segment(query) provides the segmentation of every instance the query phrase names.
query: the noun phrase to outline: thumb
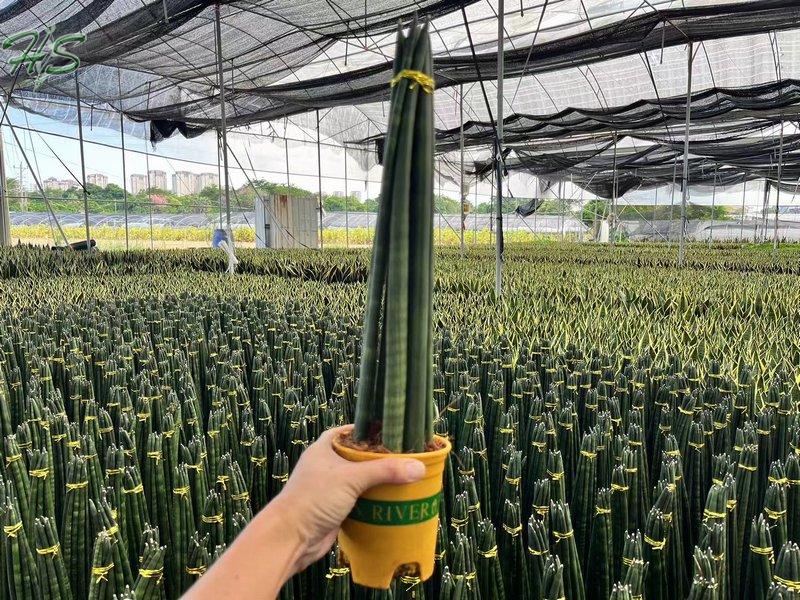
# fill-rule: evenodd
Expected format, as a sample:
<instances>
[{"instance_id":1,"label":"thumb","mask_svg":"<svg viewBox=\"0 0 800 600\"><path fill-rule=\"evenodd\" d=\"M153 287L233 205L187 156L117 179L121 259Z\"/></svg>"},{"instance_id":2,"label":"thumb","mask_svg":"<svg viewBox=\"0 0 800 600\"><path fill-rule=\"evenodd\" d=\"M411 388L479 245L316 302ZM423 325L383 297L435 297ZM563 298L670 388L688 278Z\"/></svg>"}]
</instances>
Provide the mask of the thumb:
<instances>
[{"instance_id":1,"label":"thumb","mask_svg":"<svg viewBox=\"0 0 800 600\"><path fill-rule=\"evenodd\" d=\"M360 494L373 487L383 484L402 484L415 482L420 480L424 477L426 470L424 463L414 459L400 459L386 458L350 464L350 482L354 486L356 493Z\"/></svg>"}]
</instances>

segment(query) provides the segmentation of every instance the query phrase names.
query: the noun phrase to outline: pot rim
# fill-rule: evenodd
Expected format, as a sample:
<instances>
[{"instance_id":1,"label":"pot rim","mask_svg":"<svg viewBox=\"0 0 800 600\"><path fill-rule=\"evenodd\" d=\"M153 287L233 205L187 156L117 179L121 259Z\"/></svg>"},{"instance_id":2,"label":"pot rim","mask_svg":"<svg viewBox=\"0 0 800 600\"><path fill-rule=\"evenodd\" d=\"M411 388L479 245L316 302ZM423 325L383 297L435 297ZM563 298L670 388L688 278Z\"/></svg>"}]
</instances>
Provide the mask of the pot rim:
<instances>
[{"instance_id":1,"label":"pot rim","mask_svg":"<svg viewBox=\"0 0 800 600\"><path fill-rule=\"evenodd\" d=\"M429 461L435 461L439 458L445 456L451 451L452 447L451 443L448 438L434 434L434 439L440 440L444 447L435 450L418 453L408 453L374 452L361 450L341 443L341 438L352 431L352 427L337 435L332 439L332 444L337 451L341 449L344 452L338 454L347 460L351 459L343 454L349 454L360 459L365 460L392 458L403 458L416 459L424 462Z\"/></svg>"}]
</instances>

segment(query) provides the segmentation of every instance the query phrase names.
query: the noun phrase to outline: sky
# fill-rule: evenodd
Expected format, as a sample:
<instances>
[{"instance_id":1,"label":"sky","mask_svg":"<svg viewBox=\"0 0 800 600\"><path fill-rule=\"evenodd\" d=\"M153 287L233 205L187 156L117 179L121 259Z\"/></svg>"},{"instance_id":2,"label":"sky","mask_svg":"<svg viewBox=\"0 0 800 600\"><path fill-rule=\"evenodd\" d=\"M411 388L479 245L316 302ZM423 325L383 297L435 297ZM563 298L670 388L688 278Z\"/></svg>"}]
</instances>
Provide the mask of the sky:
<instances>
[{"instance_id":1,"label":"sky","mask_svg":"<svg viewBox=\"0 0 800 600\"><path fill-rule=\"evenodd\" d=\"M10 108L9 117L35 171L41 180L51 177L80 179L81 165L77 126L58 122L48 118ZM168 183L174 171L218 172L216 134L210 132L188 140L177 134L154 147L143 139L127 135L125 139L128 185L132 173L146 174L147 168L166 171ZM242 133L228 133L230 182L233 187L240 187L256 177L279 183L287 183L287 149L283 140L259 134L268 130L256 126ZM378 196L382 167L376 166L365 172L356 158L348 155L347 162L342 147L323 138L321 147L322 181L323 194L348 193L366 198ZM91 129L83 127L86 174L96 173L105 174L110 182L121 186L123 177L120 131L96 127ZM288 151L289 174L288 181L293 185L317 192L319 186L316 144L290 140ZM5 164L8 177L18 177L21 164L26 189L34 189L35 183L24 158L7 124L3 129ZM295 140L314 139L312 133L291 125L287 136ZM458 198L458 186L444 179L441 183L442 194ZM489 184L478 184L478 203L489 201L491 190ZM526 185L516 184L516 195L524 196ZM474 185L468 200L475 202ZM435 180L435 190L439 192L440 182Z\"/></svg>"},{"instance_id":2,"label":"sky","mask_svg":"<svg viewBox=\"0 0 800 600\"><path fill-rule=\"evenodd\" d=\"M81 167L77 125L67 124L11 108L8 115L40 181L50 177L80 179ZM217 172L216 135L210 132L189 140L176 133L172 138L162 141L155 147L139 137L126 135L126 165L129 184L131 173L147 173L147 168L166 171L169 186L175 171ZM256 125L246 130L228 133L230 186L238 187L253 179L259 178L278 183L287 183L287 149L283 139L266 136L271 127ZM380 188L381 166L375 166L365 172L355 157L348 155L346 162L343 148L331 140L323 139L321 147L322 187L324 194L353 194L363 199L377 196ZM121 186L123 177L120 131L97 127L83 127L86 173L104 173L110 182ZM314 142L290 141L288 145L289 183L316 192L319 187L316 146ZM756 210L763 200L763 187L752 181L746 190L739 186L713 193L708 189L692 189L690 201L699 204L721 204L740 205L743 197L750 210ZM19 177L19 167L23 167L23 180L27 189L35 189L34 180L8 126L2 127L5 165L7 177ZM680 203L680 191L667 186L659 189L628 193L619 203L653 204ZM516 173L508 179L506 187L515 198L537 197L538 182L535 177ZM467 198L473 204L491 201L491 184L482 182L475 187L474 181ZM435 177L435 192L454 198L458 198L458 185L443 178ZM565 196L575 202L591 199L591 195L567 183L564 187ZM294 140L315 140L315 134L290 124L287 136ZM781 205L800 203L800 196L781 195Z\"/></svg>"}]
</instances>

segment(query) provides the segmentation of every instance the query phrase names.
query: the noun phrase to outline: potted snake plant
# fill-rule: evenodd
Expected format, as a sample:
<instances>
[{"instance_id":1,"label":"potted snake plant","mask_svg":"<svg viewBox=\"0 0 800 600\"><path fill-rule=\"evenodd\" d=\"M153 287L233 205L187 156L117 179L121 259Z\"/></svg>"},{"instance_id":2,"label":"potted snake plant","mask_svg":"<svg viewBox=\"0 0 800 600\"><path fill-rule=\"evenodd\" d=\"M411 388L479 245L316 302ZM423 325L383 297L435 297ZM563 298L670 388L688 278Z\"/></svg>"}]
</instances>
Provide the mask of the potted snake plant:
<instances>
[{"instance_id":1,"label":"potted snake plant","mask_svg":"<svg viewBox=\"0 0 800 600\"><path fill-rule=\"evenodd\" d=\"M418 459L426 465L426 476L419 482L403 485L385 485L372 488L363 495L340 531L339 544L349 563L354 582L370 587L387 589L396 574L411 575L424 580L433 574L442 474L451 443L434 434L432 311L433 265L433 155L434 151L432 59L427 25L414 23L406 34L398 33L391 90L391 107L385 144L380 204L372 253L362 338L360 371L354 428L333 442L336 451L351 462L401 456Z\"/></svg>"}]
</instances>

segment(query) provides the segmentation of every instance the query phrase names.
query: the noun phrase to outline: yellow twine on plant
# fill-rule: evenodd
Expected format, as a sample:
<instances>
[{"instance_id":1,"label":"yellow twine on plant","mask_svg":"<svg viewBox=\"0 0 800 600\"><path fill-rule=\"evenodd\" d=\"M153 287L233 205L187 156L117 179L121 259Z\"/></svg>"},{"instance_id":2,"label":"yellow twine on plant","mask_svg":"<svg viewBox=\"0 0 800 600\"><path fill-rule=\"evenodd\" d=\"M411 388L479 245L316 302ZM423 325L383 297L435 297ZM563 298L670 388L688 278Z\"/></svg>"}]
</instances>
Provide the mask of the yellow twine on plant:
<instances>
[{"instance_id":1,"label":"yellow twine on plant","mask_svg":"<svg viewBox=\"0 0 800 600\"><path fill-rule=\"evenodd\" d=\"M456 527L456 528L461 527L467 524L468 520L468 518L467 517L463 518L458 518L454 516L450 519L451 526Z\"/></svg>"},{"instance_id":2,"label":"yellow twine on plant","mask_svg":"<svg viewBox=\"0 0 800 600\"><path fill-rule=\"evenodd\" d=\"M497 557L498 553L498 549L497 545L495 545L489 549L485 551L477 550L478 554L485 558L493 558Z\"/></svg>"},{"instance_id":3,"label":"yellow twine on plant","mask_svg":"<svg viewBox=\"0 0 800 600\"><path fill-rule=\"evenodd\" d=\"M406 592L410 591L416 586L422 583L421 577L404 575L399 578L401 583L408 585Z\"/></svg>"},{"instance_id":4,"label":"yellow twine on plant","mask_svg":"<svg viewBox=\"0 0 800 600\"><path fill-rule=\"evenodd\" d=\"M620 491L625 492L629 490L629 486L615 483L611 483L611 490L614 491Z\"/></svg>"},{"instance_id":5,"label":"yellow twine on plant","mask_svg":"<svg viewBox=\"0 0 800 600\"><path fill-rule=\"evenodd\" d=\"M49 555L54 556L58 554L60 550L60 543L57 543L52 546L44 548L36 548L37 554L44 556Z\"/></svg>"},{"instance_id":6,"label":"yellow twine on plant","mask_svg":"<svg viewBox=\"0 0 800 600\"><path fill-rule=\"evenodd\" d=\"M609 508L597 506L596 507L595 515L602 515L611 514L611 509Z\"/></svg>"},{"instance_id":7,"label":"yellow twine on plant","mask_svg":"<svg viewBox=\"0 0 800 600\"><path fill-rule=\"evenodd\" d=\"M69 490L76 490L86 488L88 485L88 480L84 481L75 483L66 483L66 489Z\"/></svg>"},{"instance_id":8,"label":"yellow twine on plant","mask_svg":"<svg viewBox=\"0 0 800 600\"><path fill-rule=\"evenodd\" d=\"M123 469L121 468L107 468L106 471L106 475L119 475L123 473Z\"/></svg>"},{"instance_id":9,"label":"yellow twine on plant","mask_svg":"<svg viewBox=\"0 0 800 600\"><path fill-rule=\"evenodd\" d=\"M756 472L756 466L752 466L743 464L742 463L738 463L738 467L745 470L754 472L755 470Z\"/></svg>"},{"instance_id":10,"label":"yellow twine on plant","mask_svg":"<svg viewBox=\"0 0 800 600\"><path fill-rule=\"evenodd\" d=\"M794 592L800 592L800 581L787 579L780 576L774 573L773 578L775 582L780 584L786 587L790 590Z\"/></svg>"},{"instance_id":11,"label":"yellow twine on plant","mask_svg":"<svg viewBox=\"0 0 800 600\"><path fill-rule=\"evenodd\" d=\"M725 512L717 512L707 508L704 511L704 517L711 519L719 519L727 517Z\"/></svg>"},{"instance_id":12,"label":"yellow twine on plant","mask_svg":"<svg viewBox=\"0 0 800 600\"><path fill-rule=\"evenodd\" d=\"M513 537L517 536L521 533L522 529L522 525L518 525L514 527L510 527L505 524L503 524L503 528L507 533Z\"/></svg>"},{"instance_id":13,"label":"yellow twine on plant","mask_svg":"<svg viewBox=\"0 0 800 600\"><path fill-rule=\"evenodd\" d=\"M9 526L3 526L4 533L9 537L17 537L18 532L23 529L23 525L21 521L17 523Z\"/></svg>"},{"instance_id":14,"label":"yellow twine on plant","mask_svg":"<svg viewBox=\"0 0 800 600\"><path fill-rule=\"evenodd\" d=\"M191 567L187 566L185 569L185 572L190 575L201 576L205 573L207 569L207 565L200 565L197 567Z\"/></svg>"},{"instance_id":15,"label":"yellow twine on plant","mask_svg":"<svg viewBox=\"0 0 800 600\"><path fill-rule=\"evenodd\" d=\"M334 577L346 576L349 575L350 571L349 567L331 567L328 574L326 574L326 579L331 579Z\"/></svg>"},{"instance_id":16,"label":"yellow twine on plant","mask_svg":"<svg viewBox=\"0 0 800 600\"><path fill-rule=\"evenodd\" d=\"M644 537L644 541L650 545L653 549L659 551L664 549L666 545L666 539L659 540L655 540L646 535Z\"/></svg>"},{"instance_id":17,"label":"yellow twine on plant","mask_svg":"<svg viewBox=\"0 0 800 600\"><path fill-rule=\"evenodd\" d=\"M766 556L773 558L774 554L774 550L771 546L769 547L763 547L755 546L751 544L750 547L751 552L759 555Z\"/></svg>"},{"instance_id":18,"label":"yellow twine on plant","mask_svg":"<svg viewBox=\"0 0 800 600\"><path fill-rule=\"evenodd\" d=\"M101 581L108 581L107 576L110 571L115 567L113 562L108 565L97 567L92 567L91 574L96 577L95 582L98 583Z\"/></svg>"},{"instance_id":19,"label":"yellow twine on plant","mask_svg":"<svg viewBox=\"0 0 800 600\"><path fill-rule=\"evenodd\" d=\"M231 495L231 499L235 501L248 501L249 499L249 492L247 491L243 491L242 493L236 494Z\"/></svg>"},{"instance_id":20,"label":"yellow twine on plant","mask_svg":"<svg viewBox=\"0 0 800 600\"><path fill-rule=\"evenodd\" d=\"M175 495L187 497L190 491L190 487L188 485L186 486L182 486L177 488L173 488L173 494Z\"/></svg>"},{"instance_id":21,"label":"yellow twine on plant","mask_svg":"<svg viewBox=\"0 0 800 600\"><path fill-rule=\"evenodd\" d=\"M413 89L417 84L425 93L429 94L433 93L435 86L434 78L420 71L409 69L403 69L390 80L390 86L393 87L399 83L403 79L408 79L412 81L408 89Z\"/></svg>"},{"instance_id":22,"label":"yellow twine on plant","mask_svg":"<svg viewBox=\"0 0 800 600\"><path fill-rule=\"evenodd\" d=\"M223 513L219 513L214 515L209 516L203 515L201 517L202 522L209 524L215 524L213 523L222 524L223 522Z\"/></svg>"},{"instance_id":23,"label":"yellow twine on plant","mask_svg":"<svg viewBox=\"0 0 800 600\"><path fill-rule=\"evenodd\" d=\"M591 452L586 450L582 450L581 449L580 454L590 460L594 459L598 456L596 452Z\"/></svg>"},{"instance_id":24,"label":"yellow twine on plant","mask_svg":"<svg viewBox=\"0 0 800 600\"><path fill-rule=\"evenodd\" d=\"M770 519L774 520L778 520L782 516L786 515L786 509L781 510L779 511L775 511L767 507L764 507L764 511Z\"/></svg>"},{"instance_id":25,"label":"yellow twine on plant","mask_svg":"<svg viewBox=\"0 0 800 600\"><path fill-rule=\"evenodd\" d=\"M6 466L8 467L11 463L21 459L23 455L19 454L14 454L16 455L11 455L7 457L6 458Z\"/></svg>"},{"instance_id":26,"label":"yellow twine on plant","mask_svg":"<svg viewBox=\"0 0 800 600\"><path fill-rule=\"evenodd\" d=\"M160 451L148 451L146 455L148 456L146 457L153 459L158 463L162 458L162 452Z\"/></svg>"},{"instance_id":27,"label":"yellow twine on plant","mask_svg":"<svg viewBox=\"0 0 800 600\"><path fill-rule=\"evenodd\" d=\"M49 468L42 468L40 469L34 469L29 471L29 475L32 477L42 478L46 478L49 474Z\"/></svg>"},{"instance_id":28,"label":"yellow twine on plant","mask_svg":"<svg viewBox=\"0 0 800 600\"><path fill-rule=\"evenodd\" d=\"M130 489L124 488L123 491L124 494L130 494L143 493L144 489L142 484L141 483L136 486L135 487Z\"/></svg>"},{"instance_id":29,"label":"yellow twine on plant","mask_svg":"<svg viewBox=\"0 0 800 600\"><path fill-rule=\"evenodd\" d=\"M567 539L573 536L574 535L574 531L572 530L571 530L567 532L561 532L554 530L553 529L553 534L557 541L558 540L562 540Z\"/></svg>"},{"instance_id":30,"label":"yellow twine on plant","mask_svg":"<svg viewBox=\"0 0 800 600\"><path fill-rule=\"evenodd\" d=\"M157 585L160 584L163 576L163 567L157 569L139 569L139 576L146 578L157 578Z\"/></svg>"}]
</instances>

